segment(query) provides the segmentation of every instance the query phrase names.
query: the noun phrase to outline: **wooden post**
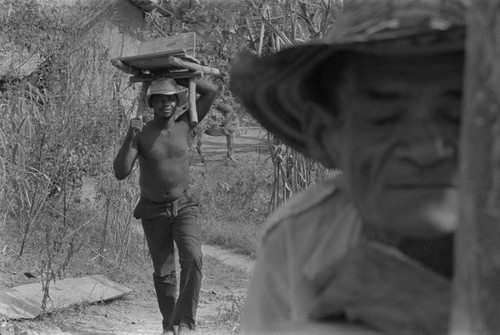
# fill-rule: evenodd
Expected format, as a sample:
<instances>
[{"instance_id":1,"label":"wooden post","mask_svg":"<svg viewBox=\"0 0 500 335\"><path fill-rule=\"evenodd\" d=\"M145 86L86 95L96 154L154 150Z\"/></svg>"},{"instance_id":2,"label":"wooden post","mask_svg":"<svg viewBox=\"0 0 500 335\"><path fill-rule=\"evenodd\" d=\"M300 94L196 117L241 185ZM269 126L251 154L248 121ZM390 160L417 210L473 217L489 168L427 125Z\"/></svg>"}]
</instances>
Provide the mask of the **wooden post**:
<instances>
[{"instance_id":1,"label":"wooden post","mask_svg":"<svg viewBox=\"0 0 500 335\"><path fill-rule=\"evenodd\" d=\"M191 127L197 126L198 120L196 102L196 83L194 79L190 77L189 82L189 109L190 123Z\"/></svg>"},{"instance_id":2,"label":"wooden post","mask_svg":"<svg viewBox=\"0 0 500 335\"><path fill-rule=\"evenodd\" d=\"M140 70L126 64L117 59L111 59L110 61L112 65L128 74L136 75L140 75L141 73L141 71Z\"/></svg>"},{"instance_id":3,"label":"wooden post","mask_svg":"<svg viewBox=\"0 0 500 335\"><path fill-rule=\"evenodd\" d=\"M468 33L466 51L465 97L461 139L460 157L461 163L460 188L461 196L459 229L457 233L455 259L456 267L454 281L452 312L450 333L454 335L491 335L500 333L500 97L500 0L475 0L469 2L470 6L468 14Z\"/></svg>"},{"instance_id":4,"label":"wooden post","mask_svg":"<svg viewBox=\"0 0 500 335\"><path fill-rule=\"evenodd\" d=\"M142 119L143 115L146 104L145 99L147 95L148 89L150 85L150 82L143 82L142 85L140 94L138 100L138 106L136 112L136 118L140 118L142 122Z\"/></svg>"}]
</instances>

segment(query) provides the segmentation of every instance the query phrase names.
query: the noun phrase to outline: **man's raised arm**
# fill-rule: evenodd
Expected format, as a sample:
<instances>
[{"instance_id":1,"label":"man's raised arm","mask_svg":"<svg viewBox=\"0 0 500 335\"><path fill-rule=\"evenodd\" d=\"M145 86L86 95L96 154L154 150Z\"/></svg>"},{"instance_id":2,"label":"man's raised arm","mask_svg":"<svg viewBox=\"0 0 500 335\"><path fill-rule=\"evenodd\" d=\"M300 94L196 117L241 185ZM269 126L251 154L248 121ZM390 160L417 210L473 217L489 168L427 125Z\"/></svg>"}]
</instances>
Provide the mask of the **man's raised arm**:
<instances>
[{"instance_id":1,"label":"man's raised arm","mask_svg":"<svg viewBox=\"0 0 500 335\"><path fill-rule=\"evenodd\" d=\"M141 130L143 125L141 118L135 118L130 120L130 124L129 129L122 145L114 161L113 166L115 177L119 180L126 178L130 173L139 154L137 142L137 136Z\"/></svg>"},{"instance_id":2,"label":"man's raised arm","mask_svg":"<svg viewBox=\"0 0 500 335\"><path fill-rule=\"evenodd\" d=\"M199 96L196 101L196 106L197 110L198 120L201 121L208 113L212 104L217 96L218 88L216 85L205 80L197 78L195 79L196 87L196 92ZM177 81L178 84L185 87L189 87L189 81L182 79Z\"/></svg>"}]
</instances>

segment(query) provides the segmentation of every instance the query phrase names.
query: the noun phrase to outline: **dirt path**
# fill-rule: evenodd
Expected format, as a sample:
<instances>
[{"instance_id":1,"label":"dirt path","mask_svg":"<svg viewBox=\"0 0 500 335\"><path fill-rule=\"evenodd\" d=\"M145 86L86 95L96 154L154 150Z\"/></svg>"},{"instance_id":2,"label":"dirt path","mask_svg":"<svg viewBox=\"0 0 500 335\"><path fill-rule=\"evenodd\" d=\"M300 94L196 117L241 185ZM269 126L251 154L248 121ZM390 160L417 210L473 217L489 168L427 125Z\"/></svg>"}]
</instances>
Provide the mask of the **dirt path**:
<instances>
[{"instance_id":1,"label":"dirt path","mask_svg":"<svg viewBox=\"0 0 500 335\"><path fill-rule=\"evenodd\" d=\"M134 306L133 314L137 321L131 321L128 325L126 329L115 328L111 333L95 333L95 329L87 334L97 334L130 335L134 334L147 335L158 334L158 327L161 323L161 316L155 303L151 304L144 305L138 304ZM212 324L209 320L224 317L220 314L225 312L221 309L221 305L226 305L219 299L215 298L225 294L213 289L212 285L209 284L202 287L201 298L197 313L198 325L199 333L206 335L219 335L223 333L221 329L210 330ZM202 249L205 258L211 257L234 269L242 271L250 275L254 265L254 261L248 257L236 254L222 248L214 246L203 245ZM227 287L232 291L235 296L229 295L229 299L238 296L241 298L245 295L246 287ZM229 310L233 301L226 299L229 304ZM71 333L74 334L86 334L84 333ZM111 308L108 312L112 312L113 308ZM213 299L209 296L214 296Z\"/></svg>"},{"instance_id":2,"label":"dirt path","mask_svg":"<svg viewBox=\"0 0 500 335\"><path fill-rule=\"evenodd\" d=\"M225 249L219 247L207 245L203 245L202 250L204 255L216 258L223 262L225 264L232 267L238 268L250 274L252 271L254 264L254 260L249 257L243 256L244 255L239 255Z\"/></svg>"},{"instance_id":3,"label":"dirt path","mask_svg":"<svg viewBox=\"0 0 500 335\"><path fill-rule=\"evenodd\" d=\"M266 136L266 132L260 127L242 127L239 132L235 137L233 144L233 149L234 153L245 153L250 152L267 153L269 149ZM225 136L211 136L205 135L203 138L202 153L206 156L207 162L223 159L227 153L227 144ZM201 159L198 155L193 145L190 163L191 166L203 166Z\"/></svg>"}]
</instances>

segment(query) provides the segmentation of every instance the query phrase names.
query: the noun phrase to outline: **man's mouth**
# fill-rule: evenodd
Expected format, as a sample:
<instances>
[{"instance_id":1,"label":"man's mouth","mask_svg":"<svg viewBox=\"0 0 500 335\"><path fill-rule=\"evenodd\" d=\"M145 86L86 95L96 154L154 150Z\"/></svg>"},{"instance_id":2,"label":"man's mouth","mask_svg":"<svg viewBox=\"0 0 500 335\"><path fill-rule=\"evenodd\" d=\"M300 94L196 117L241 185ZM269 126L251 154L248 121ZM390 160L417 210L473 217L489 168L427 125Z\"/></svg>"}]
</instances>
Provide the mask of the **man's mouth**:
<instances>
[{"instance_id":1,"label":"man's mouth","mask_svg":"<svg viewBox=\"0 0 500 335\"><path fill-rule=\"evenodd\" d=\"M388 190L419 190L438 191L448 189L453 189L458 187L455 183L447 182L404 182L402 183L388 183L380 184L379 187L382 191L383 189Z\"/></svg>"},{"instance_id":2,"label":"man's mouth","mask_svg":"<svg viewBox=\"0 0 500 335\"><path fill-rule=\"evenodd\" d=\"M458 181L457 174L452 171L437 171L434 173L419 173L410 174L392 173L390 176L386 174L386 178L380 178L378 181L379 187L383 189L435 189L458 188Z\"/></svg>"}]
</instances>

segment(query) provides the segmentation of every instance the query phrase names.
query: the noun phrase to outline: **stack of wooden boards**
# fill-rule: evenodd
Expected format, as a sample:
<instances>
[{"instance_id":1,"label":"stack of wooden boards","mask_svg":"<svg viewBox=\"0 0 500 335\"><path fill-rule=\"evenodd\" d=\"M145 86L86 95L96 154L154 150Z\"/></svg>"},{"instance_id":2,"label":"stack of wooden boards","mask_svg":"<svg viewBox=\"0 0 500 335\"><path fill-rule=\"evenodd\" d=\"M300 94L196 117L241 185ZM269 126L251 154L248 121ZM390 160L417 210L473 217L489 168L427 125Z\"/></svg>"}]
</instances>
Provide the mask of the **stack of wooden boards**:
<instances>
[{"instance_id":1,"label":"stack of wooden boards","mask_svg":"<svg viewBox=\"0 0 500 335\"><path fill-rule=\"evenodd\" d=\"M150 82L159 78L189 79L189 107L191 122L193 126L197 123L196 108L196 85L193 79L199 77L203 73L214 75L221 75L218 69L201 65L199 61L194 57L196 40L195 33L185 33L177 35L142 42L138 49L137 55L112 59L111 62L115 67L131 75L130 80L131 83L142 82L143 86L141 92L140 103L144 100ZM138 114L141 113L144 106L140 104L138 110Z\"/></svg>"}]
</instances>

